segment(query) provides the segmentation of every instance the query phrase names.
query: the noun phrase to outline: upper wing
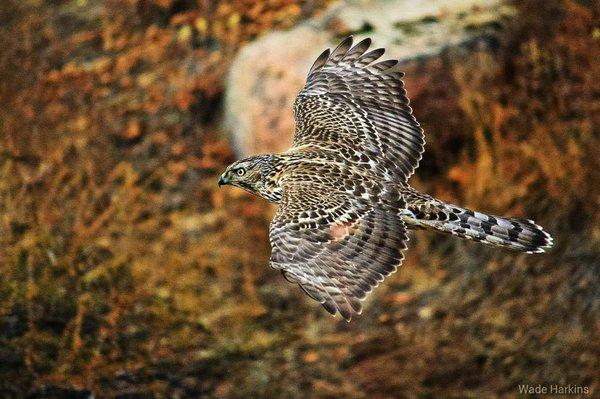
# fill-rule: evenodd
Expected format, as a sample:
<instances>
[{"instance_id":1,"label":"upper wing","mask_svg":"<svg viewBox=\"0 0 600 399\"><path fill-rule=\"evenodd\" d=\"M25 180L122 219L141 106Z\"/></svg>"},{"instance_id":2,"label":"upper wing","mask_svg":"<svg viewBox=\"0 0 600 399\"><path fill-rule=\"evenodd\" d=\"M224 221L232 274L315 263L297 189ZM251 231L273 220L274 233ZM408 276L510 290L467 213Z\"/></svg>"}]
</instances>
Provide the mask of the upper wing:
<instances>
[{"instance_id":1,"label":"upper wing","mask_svg":"<svg viewBox=\"0 0 600 399\"><path fill-rule=\"evenodd\" d=\"M270 228L270 239L272 248L271 267L281 270L286 279L299 284L308 295L322 304L332 314L338 312L349 321L353 314L361 312L361 300L388 275L395 271L402 261L407 239L406 230L396 211L379 204L372 204L362 198L351 198L340 192L334 192L324 187L305 182L286 185L283 191L283 197Z\"/></svg>"},{"instance_id":2,"label":"upper wing","mask_svg":"<svg viewBox=\"0 0 600 399\"><path fill-rule=\"evenodd\" d=\"M295 101L294 110L296 125L293 146L298 147L307 144L313 144L338 151L347 161L365 163L375 172L387 179L406 182L417 166L424 150L424 134L419 124L413 116L402 80L403 74L393 68L397 63L396 59L373 63L383 55L384 49L378 49L367 52L371 42L368 38L352 47L352 38L348 37L332 53L328 49L319 56L309 71L307 82Z\"/></svg>"}]
</instances>

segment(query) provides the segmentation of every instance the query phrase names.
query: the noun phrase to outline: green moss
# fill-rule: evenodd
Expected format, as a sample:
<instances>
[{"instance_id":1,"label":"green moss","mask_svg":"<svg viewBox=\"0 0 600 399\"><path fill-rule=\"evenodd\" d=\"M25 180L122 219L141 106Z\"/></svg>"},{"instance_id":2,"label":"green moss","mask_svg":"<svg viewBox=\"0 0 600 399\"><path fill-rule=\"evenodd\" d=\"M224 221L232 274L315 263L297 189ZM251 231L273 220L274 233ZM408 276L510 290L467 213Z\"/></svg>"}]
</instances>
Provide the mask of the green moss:
<instances>
[{"instance_id":1,"label":"green moss","mask_svg":"<svg viewBox=\"0 0 600 399\"><path fill-rule=\"evenodd\" d=\"M370 23L366 21L365 21L360 28L354 31L350 32L351 35L357 35L366 34L370 33L374 31L374 26Z\"/></svg>"},{"instance_id":2,"label":"green moss","mask_svg":"<svg viewBox=\"0 0 600 399\"><path fill-rule=\"evenodd\" d=\"M504 27L501 23L497 21L488 21L483 23L472 23L465 25L464 30L471 33L479 32L492 31L499 31Z\"/></svg>"},{"instance_id":3,"label":"green moss","mask_svg":"<svg viewBox=\"0 0 600 399\"><path fill-rule=\"evenodd\" d=\"M430 24L439 22L439 18L435 16L431 15L427 15L429 16L425 16L420 19L420 22L426 24Z\"/></svg>"},{"instance_id":4,"label":"green moss","mask_svg":"<svg viewBox=\"0 0 600 399\"><path fill-rule=\"evenodd\" d=\"M393 24L393 25L395 29L399 30L404 33L404 34L409 36L417 34L419 30L418 27L419 22L417 21L398 21Z\"/></svg>"}]
</instances>

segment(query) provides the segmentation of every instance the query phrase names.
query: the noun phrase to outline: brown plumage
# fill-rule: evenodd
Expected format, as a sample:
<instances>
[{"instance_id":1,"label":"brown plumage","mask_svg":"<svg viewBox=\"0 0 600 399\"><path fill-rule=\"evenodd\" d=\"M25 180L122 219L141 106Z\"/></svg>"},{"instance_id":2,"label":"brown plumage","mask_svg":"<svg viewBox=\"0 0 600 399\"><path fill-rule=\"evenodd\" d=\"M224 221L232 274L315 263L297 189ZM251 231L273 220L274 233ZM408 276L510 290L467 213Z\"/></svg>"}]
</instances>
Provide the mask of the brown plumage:
<instances>
[{"instance_id":1,"label":"brown plumage","mask_svg":"<svg viewBox=\"0 0 600 399\"><path fill-rule=\"evenodd\" d=\"M294 107L296 126L292 148L283 153L255 156L238 161L228 167L219 180L219 185L230 184L247 190L279 205L270 227L270 239L272 247L271 266L281 271L286 279L299 285L309 296L318 301L332 314L339 312L347 321L362 309L360 301L401 264L408 239L407 228L427 228L491 245L530 253L543 252L552 245L552 238L532 221L493 216L451 205L416 191L406 183L417 167L424 150L424 134L412 113L396 60L378 61L384 52L383 48L369 51L370 40L366 39L353 46L350 37L340 43L335 50L323 52L310 69L306 85L298 95Z\"/></svg>"}]
</instances>

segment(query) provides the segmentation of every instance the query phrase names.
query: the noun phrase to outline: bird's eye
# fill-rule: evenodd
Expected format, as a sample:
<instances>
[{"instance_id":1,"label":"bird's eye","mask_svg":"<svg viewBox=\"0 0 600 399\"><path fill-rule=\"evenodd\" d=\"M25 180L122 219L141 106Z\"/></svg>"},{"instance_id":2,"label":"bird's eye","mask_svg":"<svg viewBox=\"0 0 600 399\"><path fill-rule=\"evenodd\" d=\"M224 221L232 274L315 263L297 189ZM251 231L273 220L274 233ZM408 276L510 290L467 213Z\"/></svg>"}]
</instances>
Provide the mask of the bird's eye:
<instances>
[{"instance_id":1,"label":"bird's eye","mask_svg":"<svg viewBox=\"0 0 600 399\"><path fill-rule=\"evenodd\" d=\"M236 170L236 174L239 176L243 176L246 172L244 168L239 168Z\"/></svg>"}]
</instances>

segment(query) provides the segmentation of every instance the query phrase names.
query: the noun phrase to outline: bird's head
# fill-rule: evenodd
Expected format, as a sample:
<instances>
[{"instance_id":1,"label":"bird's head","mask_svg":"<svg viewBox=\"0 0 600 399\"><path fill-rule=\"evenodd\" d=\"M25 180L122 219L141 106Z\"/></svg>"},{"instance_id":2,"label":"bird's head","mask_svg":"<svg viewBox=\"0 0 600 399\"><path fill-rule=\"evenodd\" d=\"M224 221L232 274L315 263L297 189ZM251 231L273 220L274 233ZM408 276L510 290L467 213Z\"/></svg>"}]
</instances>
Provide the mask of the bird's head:
<instances>
[{"instance_id":1,"label":"bird's head","mask_svg":"<svg viewBox=\"0 0 600 399\"><path fill-rule=\"evenodd\" d=\"M218 182L219 186L228 185L236 186L254 194L256 194L273 202L278 202L280 198L280 190L275 178L277 171L275 157L271 155L259 155L243 159L235 162L229 166L227 168L220 177Z\"/></svg>"}]
</instances>

